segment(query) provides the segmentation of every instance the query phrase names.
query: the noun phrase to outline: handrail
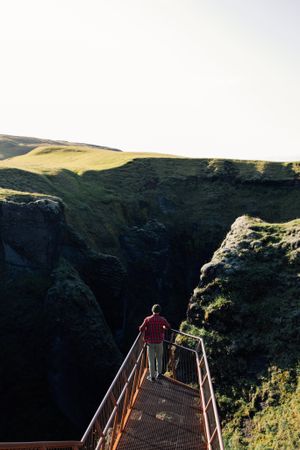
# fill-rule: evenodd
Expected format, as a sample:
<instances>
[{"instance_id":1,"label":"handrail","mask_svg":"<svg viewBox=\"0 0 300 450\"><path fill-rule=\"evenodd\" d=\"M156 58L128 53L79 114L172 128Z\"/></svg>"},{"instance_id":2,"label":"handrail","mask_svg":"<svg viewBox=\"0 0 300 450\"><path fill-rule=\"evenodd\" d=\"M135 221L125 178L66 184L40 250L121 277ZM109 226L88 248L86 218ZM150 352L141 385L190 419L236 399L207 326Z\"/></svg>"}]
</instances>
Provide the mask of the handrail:
<instances>
[{"instance_id":1,"label":"handrail","mask_svg":"<svg viewBox=\"0 0 300 450\"><path fill-rule=\"evenodd\" d=\"M170 329L170 331L180 335L186 336L186 337L203 342L202 338L195 335L188 334L179 330L174 329Z\"/></svg>"},{"instance_id":2,"label":"handrail","mask_svg":"<svg viewBox=\"0 0 300 450\"><path fill-rule=\"evenodd\" d=\"M94 450L96 448L100 450L113 450L117 436L126 422L126 418L132 407L133 399L134 395L138 389L143 375L145 371L145 345L143 341L141 333L139 333L118 372L82 438L81 442L84 446L86 450Z\"/></svg>"},{"instance_id":3,"label":"handrail","mask_svg":"<svg viewBox=\"0 0 300 450\"><path fill-rule=\"evenodd\" d=\"M202 405L202 410L204 418L205 430L208 448L208 450L213 449L212 445L217 438L218 440L218 447L220 450L224 450L224 446L216 401L213 387L204 343L203 338L177 330L172 330L172 332L194 340L200 342L201 352L201 360L199 356L199 346L197 346L197 350L188 349L196 354L197 368L199 383L200 394ZM208 415L208 409L212 409L213 416L215 423L215 425L211 431L209 424L210 422ZM208 385L208 401L205 397L205 385ZM202 376L201 369L202 364L204 364L204 376ZM189 349L186 347L173 343L178 347Z\"/></svg>"},{"instance_id":4,"label":"handrail","mask_svg":"<svg viewBox=\"0 0 300 450\"><path fill-rule=\"evenodd\" d=\"M220 450L224 450L224 446L222 436L221 428L219 418L216 401L213 387L208 363L204 343L202 338L200 338L203 358L206 370L207 378L209 385L209 389L211 394L211 398L212 402L214 415L216 423L216 426L212 433L211 433L209 441L209 445L213 442L215 430L216 430L217 430L217 435L219 440ZM199 355L197 355L197 364L199 360L199 370L200 368L200 364ZM206 415L206 410L205 413Z\"/></svg>"},{"instance_id":5,"label":"handrail","mask_svg":"<svg viewBox=\"0 0 300 450\"><path fill-rule=\"evenodd\" d=\"M87 435L95 422L99 413L99 412L105 403L111 392L114 384L116 382L122 371L126 365L130 357L130 356L134 349L137 343L141 336L141 333L139 333L134 342L127 355L119 369L106 394L98 408L95 413L87 429L81 439L81 443L82 442L86 439Z\"/></svg>"},{"instance_id":6,"label":"handrail","mask_svg":"<svg viewBox=\"0 0 300 450\"><path fill-rule=\"evenodd\" d=\"M139 333L93 417L80 441L73 440L67 441L11 442L0 443L0 450L8 449L20 450L24 449L39 450L57 449L78 450L82 447L86 450L116 450L122 432L128 419L134 402L147 369L146 346L140 333ZM165 353L165 367L167 376L175 382L191 387L196 383L199 389L204 422L207 450L224 450L218 412L203 339L177 330L171 329L172 334L171 339L165 339L165 346L169 349ZM178 335L194 340L197 344L194 349L176 342Z\"/></svg>"}]
</instances>

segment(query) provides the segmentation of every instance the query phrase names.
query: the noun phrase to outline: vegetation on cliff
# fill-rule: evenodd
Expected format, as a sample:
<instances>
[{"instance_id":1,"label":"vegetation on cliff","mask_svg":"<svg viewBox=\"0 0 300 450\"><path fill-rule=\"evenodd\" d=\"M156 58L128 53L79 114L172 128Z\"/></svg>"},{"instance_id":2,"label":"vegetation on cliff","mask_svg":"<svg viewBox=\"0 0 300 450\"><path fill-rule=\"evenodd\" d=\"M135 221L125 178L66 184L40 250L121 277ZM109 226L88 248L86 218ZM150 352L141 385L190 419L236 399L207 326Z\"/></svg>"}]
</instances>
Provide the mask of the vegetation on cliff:
<instances>
[{"instance_id":1,"label":"vegetation on cliff","mask_svg":"<svg viewBox=\"0 0 300 450\"><path fill-rule=\"evenodd\" d=\"M226 439L226 448L233 450L243 448L259 450L274 450L297 449L300 441L300 371L298 366L296 369L280 369L276 367L270 367L268 371L268 375L260 380L260 384L249 395L247 401L241 399L239 407L232 419L225 427L223 432Z\"/></svg>"},{"instance_id":2,"label":"vegetation on cliff","mask_svg":"<svg viewBox=\"0 0 300 450\"><path fill-rule=\"evenodd\" d=\"M177 227L184 222L198 227L197 232L208 231L218 225L223 230L219 235L222 239L225 231L238 215L245 213L260 216L267 220L288 220L296 217L295 210L299 205L298 189L294 189L300 181L300 163L270 163L259 161L233 161L177 158L158 154L100 151L88 147L71 146L45 146L36 148L27 154L0 162L0 190L7 189L1 195L9 198L20 195L20 192L58 196L64 201L68 220L83 236L92 245L98 248L104 245L106 251L116 253L119 249L119 232L121 227L145 223L149 218L154 217L168 223L175 220ZM183 217L182 210L188 211L188 217ZM222 212L217 206L222 204Z\"/></svg>"},{"instance_id":3,"label":"vegetation on cliff","mask_svg":"<svg viewBox=\"0 0 300 450\"><path fill-rule=\"evenodd\" d=\"M44 195L61 198L64 204L67 221L94 250L120 257L129 274L128 295L127 303L131 306L128 321L132 326L130 334L135 330L140 318L136 313L135 307L142 291L144 296L143 309L148 308L154 298L163 304L165 314L169 314L172 322L176 325L186 312L182 299L187 297L197 282L199 267L209 259L224 237L228 228L237 217L245 213L258 216L269 221L286 221L297 217L300 204L298 188L300 173L300 163L270 163L258 161L235 161L177 158L164 155L101 151L86 147L62 146L42 146L24 155L0 162L0 196L25 202L29 195ZM135 252L136 239L132 240L134 232L139 239L140 252ZM154 242L162 242L162 250L152 251ZM162 230L164 226L167 240L162 241ZM145 282L149 289L144 292Z\"/></svg>"},{"instance_id":4,"label":"vegetation on cliff","mask_svg":"<svg viewBox=\"0 0 300 450\"><path fill-rule=\"evenodd\" d=\"M49 277L62 257L77 275L60 285L65 286L78 276L75 285L83 283L94 297L111 329L115 340L125 351L137 332L137 326L154 302L160 302L168 319L175 328L186 314L186 300L199 279L199 267L211 258L236 218L245 214L262 218L265 222L245 217L237 222L244 244L235 251L236 239L215 253L213 262L202 269L204 277L190 304L187 323L182 326L205 336L208 348L212 351L211 369L216 379L220 404L227 420L226 437L231 446L250 438L243 427L245 410L255 392L268 382L268 367L276 367L274 374L289 372L290 385L296 390L296 378L290 370L296 367L297 356L295 323L298 319L295 302L299 291L296 281L298 221L282 224L299 217L300 199L299 191L300 163L271 163L259 161L233 161L177 158L161 155L114 152L81 146L55 144L41 146L23 155L0 162L0 214L1 226L0 263L6 271L9 257L14 261L24 254L34 259L29 249L38 247L40 239L24 241L22 235L36 237L35 220L31 212L49 201L63 206L66 220L59 229L57 244L52 248L54 265L48 267L45 281L35 299L43 302L54 279ZM43 233L52 221L42 214L39 224ZM2 214L6 207L17 212L8 216ZM9 296L11 305L15 304L13 291ZM223 253L229 257L223 265ZM257 414L253 414L253 430ZM2 278L2 289L7 289ZM66 305L74 304L67 299Z\"/></svg>"},{"instance_id":5,"label":"vegetation on cliff","mask_svg":"<svg viewBox=\"0 0 300 450\"><path fill-rule=\"evenodd\" d=\"M214 375L217 388L219 404L223 413L225 427L224 431L228 449L250 448L255 449L294 448L299 435L297 406L299 402L299 375L298 366L300 359L299 339L300 335L299 287L300 267L300 220L278 224L266 223L259 219L243 216L236 220L226 238L220 247L214 254L211 261L202 267L200 281L191 298L188 311L188 321L182 324L182 330L199 334L205 338L210 356L211 371ZM285 447L283 442L290 442L291 446Z\"/></svg>"}]
</instances>

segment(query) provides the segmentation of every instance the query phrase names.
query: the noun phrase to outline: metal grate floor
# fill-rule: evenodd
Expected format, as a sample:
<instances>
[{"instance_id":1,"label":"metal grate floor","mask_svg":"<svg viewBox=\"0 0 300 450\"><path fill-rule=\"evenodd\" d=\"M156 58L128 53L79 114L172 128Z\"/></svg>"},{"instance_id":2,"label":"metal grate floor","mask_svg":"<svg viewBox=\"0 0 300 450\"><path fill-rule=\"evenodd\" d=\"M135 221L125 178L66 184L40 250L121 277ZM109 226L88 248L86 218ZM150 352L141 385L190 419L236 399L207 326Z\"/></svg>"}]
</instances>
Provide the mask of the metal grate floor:
<instances>
[{"instance_id":1,"label":"metal grate floor","mask_svg":"<svg viewBox=\"0 0 300 450\"><path fill-rule=\"evenodd\" d=\"M182 386L174 383L166 378L160 380L152 383L145 378L143 382L135 403L124 431L116 448L119 450L198 450L206 448L202 431L201 417L199 404L200 400L196 392Z\"/></svg>"}]
</instances>

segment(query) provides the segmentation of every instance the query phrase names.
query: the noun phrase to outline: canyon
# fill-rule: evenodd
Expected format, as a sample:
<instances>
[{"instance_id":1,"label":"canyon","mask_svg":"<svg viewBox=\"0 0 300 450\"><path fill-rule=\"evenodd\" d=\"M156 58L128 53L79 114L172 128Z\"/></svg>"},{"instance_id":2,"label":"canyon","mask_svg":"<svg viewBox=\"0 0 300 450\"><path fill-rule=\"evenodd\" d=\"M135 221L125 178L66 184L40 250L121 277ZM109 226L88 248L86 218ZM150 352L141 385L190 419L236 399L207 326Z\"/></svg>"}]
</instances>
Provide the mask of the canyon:
<instances>
[{"instance_id":1,"label":"canyon","mask_svg":"<svg viewBox=\"0 0 300 450\"><path fill-rule=\"evenodd\" d=\"M1 398L8 414L0 419L0 440L74 439L80 436L93 414L136 334L143 317L148 314L153 303L161 303L164 314L174 327L203 335L209 350L211 370L230 449L248 445L250 422L252 428L265 403L259 390L274 377L288 379L282 386L296 393L299 332L299 253L300 163L284 163L176 158L165 155L139 154L113 151L109 149L47 142L11 158L0 161L0 249L1 347L3 351L3 363L0 374ZM249 405L255 399L257 405L248 416L240 404Z\"/></svg>"}]
</instances>

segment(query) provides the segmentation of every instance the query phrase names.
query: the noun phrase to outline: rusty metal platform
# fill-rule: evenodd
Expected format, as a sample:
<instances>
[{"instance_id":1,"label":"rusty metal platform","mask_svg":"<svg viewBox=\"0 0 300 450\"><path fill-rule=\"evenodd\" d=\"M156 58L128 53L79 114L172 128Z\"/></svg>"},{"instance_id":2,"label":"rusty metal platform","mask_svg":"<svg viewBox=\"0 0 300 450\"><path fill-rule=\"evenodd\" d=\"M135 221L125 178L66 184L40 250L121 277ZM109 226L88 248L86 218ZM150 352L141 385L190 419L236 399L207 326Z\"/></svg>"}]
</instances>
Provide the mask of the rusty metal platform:
<instances>
[{"instance_id":1,"label":"rusty metal platform","mask_svg":"<svg viewBox=\"0 0 300 450\"><path fill-rule=\"evenodd\" d=\"M200 400L198 393L182 385L177 384L166 378L160 380L152 383L145 378L143 382L132 410L124 431L117 446L117 450L197 450L205 448L202 421L199 404Z\"/></svg>"}]
</instances>

